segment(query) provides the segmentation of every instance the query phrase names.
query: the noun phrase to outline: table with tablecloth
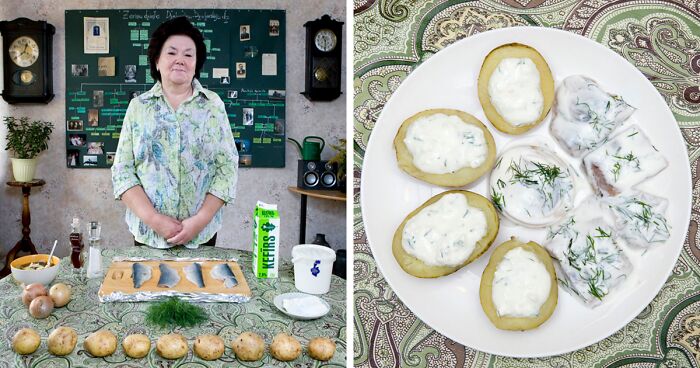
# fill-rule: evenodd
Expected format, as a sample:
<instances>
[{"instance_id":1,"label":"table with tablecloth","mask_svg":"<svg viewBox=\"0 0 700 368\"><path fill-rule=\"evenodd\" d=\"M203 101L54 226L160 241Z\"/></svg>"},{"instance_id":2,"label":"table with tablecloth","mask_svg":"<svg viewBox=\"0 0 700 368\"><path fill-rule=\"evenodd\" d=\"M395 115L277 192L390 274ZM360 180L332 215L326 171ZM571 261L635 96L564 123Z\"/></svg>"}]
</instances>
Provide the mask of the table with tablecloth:
<instances>
[{"instance_id":1,"label":"table with tablecloth","mask_svg":"<svg viewBox=\"0 0 700 368\"><path fill-rule=\"evenodd\" d=\"M346 281L336 276L332 276L330 292L321 296L331 307L330 312L322 318L308 321L292 319L278 310L273 303L274 296L295 291L292 265L288 262L281 262L278 279L257 279L252 272L252 253L238 250L208 247L191 250L182 247L166 250L130 246L123 248L107 248L102 250L102 259L106 268L114 256L151 258L157 257L237 259L254 296L247 303L196 303L208 313L208 319L200 325L187 328L163 328L146 323L146 311L150 302L125 302L101 303L97 295L102 279L85 279L75 272L68 257L62 259L59 273L54 283L62 282L72 287L72 299L66 307L58 308L46 319L34 319L21 301L21 288L11 275L0 281L0 367L166 367L170 366L205 367L241 366L248 367L289 366L318 367L346 367ZM268 346L277 333L284 332L297 338L304 349L303 355L291 362L280 362L271 357L268 348L262 360L253 362L241 362L236 359L230 344L243 331L252 331L262 336ZM113 355L103 358L92 357L82 346L87 335L101 329L109 329L118 337L118 349ZM78 343L72 354L62 357L52 356L47 349L47 339L50 332L60 326L69 326L78 332ZM172 332L182 334L187 338L190 349L186 357L178 360L165 360L155 352L155 343L158 337ZM226 344L225 353L219 360L208 362L198 358L191 349L197 335L214 334L220 336ZM23 357L11 351L11 340L16 331L25 327L34 328L42 336L42 344L35 353ZM120 343L128 334L145 333L152 341L150 354L141 359L128 358L123 351ZM330 362L322 362L311 359L305 350L308 341L317 336L329 337L336 342L337 351Z\"/></svg>"},{"instance_id":2,"label":"table with tablecloth","mask_svg":"<svg viewBox=\"0 0 700 368\"><path fill-rule=\"evenodd\" d=\"M699 176L700 136L700 5L699 1L516 0L467 1L354 0L354 59L353 104L355 157L354 164L354 317L354 362L357 367L640 367L697 367L700 360L700 245L697 232L700 209L696 184ZM639 69L657 89L670 108L682 132L690 159L693 185L693 206L690 225L682 252L667 282L649 306L626 326L606 339L580 350L554 357L531 359L516 359L487 354L461 345L441 335L422 322L400 301L384 279L374 260L363 225L360 204L360 186L364 153L374 126L383 107L402 82L418 65L454 42L474 34L497 28L528 26L554 27L587 37L604 45L622 56Z\"/></svg>"}]
</instances>

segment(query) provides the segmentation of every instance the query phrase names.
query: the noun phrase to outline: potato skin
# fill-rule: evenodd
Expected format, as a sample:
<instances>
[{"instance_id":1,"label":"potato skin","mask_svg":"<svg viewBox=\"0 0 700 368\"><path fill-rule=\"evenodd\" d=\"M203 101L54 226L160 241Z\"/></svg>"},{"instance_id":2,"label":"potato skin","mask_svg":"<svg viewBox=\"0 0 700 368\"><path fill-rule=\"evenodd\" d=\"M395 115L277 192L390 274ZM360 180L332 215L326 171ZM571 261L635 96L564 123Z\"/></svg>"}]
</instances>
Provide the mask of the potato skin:
<instances>
[{"instance_id":1,"label":"potato skin","mask_svg":"<svg viewBox=\"0 0 700 368\"><path fill-rule=\"evenodd\" d=\"M461 187L478 179L493 168L496 158L496 146L493 137L484 124L475 117L465 112L452 109L430 109L416 114L404 121L395 136L394 143L398 164L401 169L410 175L426 182L447 187ZM457 171L452 173L440 174L435 174L424 172L413 164L413 156L403 141L411 124L421 118L439 113L457 116L466 124L475 126L483 131L485 140L487 145L487 156L484 162L476 168L464 167Z\"/></svg>"},{"instance_id":2,"label":"potato skin","mask_svg":"<svg viewBox=\"0 0 700 368\"><path fill-rule=\"evenodd\" d=\"M261 336L252 332L246 331L239 335L232 343L232 349L239 360L244 361L256 361L262 359L265 349L265 342Z\"/></svg>"},{"instance_id":3,"label":"potato skin","mask_svg":"<svg viewBox=\"0 0 700 368\"><path fill-rule=\"evenodd\" d=\"M539 125L545 118L549 112L554 101L554 80L550 69L546 61L538 51L529 46L517 43L512 43L499 46L490 52L486 57L482 65L478 79L478 94L481 105L488 120L499 130L505 133L513 135L520 135ZM491 101L490 95L488 91L488 84L492 74L503 58L526 58L532 59L538 70L540 75L540 86L543 97L543 109L541 114L537 120L531 124L518 126L511 125L500 115Z\"/></svg>"},{"instance_id":4,"label":"potato skin","mask_svg":"<svg viewBox=\"0 0 700 368\"><path fill-rule=\"evenodd\" d=\"M117 347L117 337L111 332L107 330L100 330L91 334L85 339L84 344L85 349L92 355L96 357L104 357L113 354Z\"/></svg>"},{"instance_id":5,"label":"potato skin","mask_svg":"<svg viewBox=\"0 0 700 368\"><path fill-rule=\"evenodd\" d=\"M452 273L472 262L484 253L490 246L497 236L499 228L499 219L496 210L491 202L487 199L479 194L467 191L457 190L451 190L439 194L431 198L409 214L400 225L395 232L392 244L392 251L395 258L404 271L414 276L422 278L432 278L444 276ZM483 238L477 242L471 255L462 264L455 266L433 266L427 264L406 252L402 245L402 235L404 227L408 220L414 216L427 206L436 202L443 196L452 193L458 193L464 195L467 199L468 205L478 208L483 211L487 221L487 231Z\"/></svg>"},{"instance_id":6,"label":"potato skin","mask_svg":"<svg viewBox=\"0 0 700 368\"><path fill-rule=\"evenodd\" d=\"M52 354L58 356L62 356L70 354L76 346L77 340L77 332L73 329L69 327L58 327L49 334L48 341L48 351Z\"/></svg>"},{"instance_id":7,"label":"potato skin","mask_svg":"<svg viewBox=\"0 0 700 368\"><path fill-rule=\"evenodd\" d=\"M336 350L336 344L330 339L326 337L317 337L310 340L308 344L308 353L311 358L322 361L326 361L330 360L333 356Z\"/></svg>"},{"instance_id":8,"label":"potato skin","mask_svg":"<svg viewBox=\"0 0 700 368\"><path fill-rule=\"evenodd\" d=\"M149 352L151 347L151 342L149 337L143 334L131 334L125 338L122 342L122 346L126 355L132 358L142 358L146 356Z\"/></svg>"},{"instance_id":9,"label":"potato skin","mask_svg":"<svg viewBox=\"0 0 700 368\"><path fill-rule=\"evenodd\" d=\"M223 339L216 335L201 335L196 338L193 346L193 350L196 355L200 358L208 361L215 360L219 358L223 355L225 349L225 345Z\"/></svg>"},{"instance_id":10,"label":"potato skin","mask_svg":"<svg viewBox=\"0 0 700 368\"><path fill-rule=\"evenodd\" d=\"M558 301L558 288L556 272L551 258L545 249L536 242L523 243L512 237L511 239L498 246L492 254L488 264L483 272L480 285L480 299L482 307L488 318L497 328L505 330L526 330L533 329L541 325L551 316L554 311ZM511 250L520 246L525 250L533 252L544 265L550 276L551 285L550 289L550 293L547 299L540 308L539 314L535 317L515 317L499 316L493 302L492 293L494 274L498 265L505 255Z\"/></svg>"},{"instance_id":11,"label":"potato skin","mask_svg":"<svg viewBox=\"0 0 700 368\"><path fill-rule=\"evenodd\" d=\"M17 353L23 355L32 354L37 350L41 343L41 338L37 331L33 329L27 328L23 328L16 332L12 339L12 349Z\"/></svg>"},{"instance_id":12,"label":"potato skin","mask_svg":"<svg viewBox=\"0 0 700 368\"><path fill-rule=\"evenodd\" d=\"M284 333L280 333L275 336L270 347L270 352L273 357L278 360L283 361L291 361L297 358L301 354L302 350L301 344L293 337Z\"/></svg>"},{"instance_id":13,"label":"potato skin","mask_svg":"<svg viewBox=\"0 0 700 368\"><path fill-rule=\"evenodd\" d=\"M160 337L157 341L156 346L156 350L158 354L162 357L166 359L178 359L183 357L187 354L188 350L188 346L187 341L184 336L177 334L168 334Z\"/></svg>"}]
</instances>

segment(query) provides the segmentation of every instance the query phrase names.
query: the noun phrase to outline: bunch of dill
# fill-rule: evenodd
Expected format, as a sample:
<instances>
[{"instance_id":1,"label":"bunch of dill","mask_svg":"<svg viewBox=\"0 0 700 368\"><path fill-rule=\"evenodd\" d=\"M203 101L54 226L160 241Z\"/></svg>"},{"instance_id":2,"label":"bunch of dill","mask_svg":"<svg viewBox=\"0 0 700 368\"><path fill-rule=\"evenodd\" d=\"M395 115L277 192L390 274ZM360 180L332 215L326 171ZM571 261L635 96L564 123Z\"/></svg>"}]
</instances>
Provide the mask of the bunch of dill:
<instances>
[{"instance_id":1,"label":"bunch of dill","mask_svg":"<svg viewBox=\"0 0 700 368\"><path fill-rule=\"evenodd\" d=\"M181 300L176 297L171 297L164 301L158 302L148 307L146 319L149 323L162 327L172 326L187 327L191 327L199 324L207 320L208 316L206 312L203 308Z\"/></svg>"}]
</instances>

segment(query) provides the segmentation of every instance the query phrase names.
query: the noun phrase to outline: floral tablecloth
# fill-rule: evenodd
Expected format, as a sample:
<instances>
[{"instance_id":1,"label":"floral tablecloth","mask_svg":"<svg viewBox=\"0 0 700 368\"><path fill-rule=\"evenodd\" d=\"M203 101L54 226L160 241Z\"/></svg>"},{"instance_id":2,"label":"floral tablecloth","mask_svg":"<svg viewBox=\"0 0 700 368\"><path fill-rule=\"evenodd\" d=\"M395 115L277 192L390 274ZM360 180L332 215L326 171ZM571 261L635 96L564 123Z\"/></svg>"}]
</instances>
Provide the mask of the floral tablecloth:
<instances>
[{"instance_id":1,"label":"floral tablecloth","mask_svg":"<svg viewBox=\"0 0 700 368\"><path fill-rule=\"evenodd\" d=\"M698 367L700 360L700 255L698 225L700 210L697 181L700 176L700 21L700 2L696 0L677 1L663 0L500 0L478 1L354 0L354 202L354 362L357 367L659 367ZM627 59L649 79L669 105L683 134L690 159L693 184L693 208L685 245L670 278L651 304L629 324L608 338L581 350L560 356L537 359L516 359L490 355L453 342L422 323L396 296L383 278L375 263L364 231L359 200L359 189L363 157L371 132L384 105L408 74L419 64L445 47L462 38L491 29L518 26L539 26L560 28L595 40Z\"/></svg>"},{"instance_id":2,"label":"floral tablecloth","mask_svg":"<svg viewBox=\"0 0 700 368\"><path fill-rule=\"evenodd\" d=\"M134 246L128 248L103 250L103 263L107 264L113 256L140 257L186 257L237 258L254 296L248 303L199 303L208 313L209 319L201 325L190 328L161 328L147 324L145 320L145 312L150 303L101 303L96 295L102 280L89 278L87 283L80 281L79 275L74 275L68 257L62 260L56 282L64 282L72 287L73 296L69 304L62 308L57 308L47 319L34 319L20 300L21 288L10 275L0 281L0 367L194 367L229 367L233 366L256 367L285 366L302 367L346 367L346 281L333 275L330 293L320 296L332 306L329 314L319 319L308 321L294 320L281 313L273 304L274 297L283 293L297 291L294 286L292 265L285 261L280 266L280 277L276 279L258 279L251 273L252 253L220 248L204 247L197 250L179 249L166 251ZM244 331L252 331L261 335L269 346L274 335L283 331L296 337L305 349L302 355L292 362L284 363L276 360L266 351L262 360L255 362L239 362L230 348L232 340ZM48 353L46 343L49 332L60 326L70 326L78 332L78 344L70 355L59 358ZM93 358L83 347L84 340L89 334L100 329L107 329L116 334L119 342L117 351L113 355L103 358ZM155 342L160 336L176 331L186 337L190 348L187 356L178 360L165 360L155 352ZM218 360L209 362L200 359L192 352L192 345L196 337L202 334L217 334L226 342L225 354ZM11 340L16 331L27 326L38 331L42 338L42 344L34 354L21 356L11 351ZM151 352L144 359L133 359L125 356L121 344L122 339L131 333L144 333L152 339ZM336 342L337 352L329 363L312 360L305 351L308 340L318 336L330 337Z\"/></svg>"}]
</instances>

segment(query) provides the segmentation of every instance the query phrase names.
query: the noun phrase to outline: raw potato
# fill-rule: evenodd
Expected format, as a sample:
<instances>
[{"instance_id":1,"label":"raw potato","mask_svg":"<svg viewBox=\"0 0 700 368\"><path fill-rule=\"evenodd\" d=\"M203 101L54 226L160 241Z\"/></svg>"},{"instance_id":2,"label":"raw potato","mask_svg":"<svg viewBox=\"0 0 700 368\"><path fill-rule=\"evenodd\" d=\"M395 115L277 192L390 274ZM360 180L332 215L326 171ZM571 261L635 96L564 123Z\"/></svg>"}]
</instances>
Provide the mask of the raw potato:
<instances>
[{"instance_id":1,"label":"raw potato","mask_svg":"<svg viewBox=\"0 0 700 368\"><path fill-rule=\"evenodd\" d=\"M85 349L92 355L95 357L103 357L108 356L114 353L117 347L117 337L111 332L107 330L100 330L91 334L85 339L84 344Z\"/></svg>"},{"instance_id":2,"label":"raw potato","mask_svg":"<svg viewBox=\"0 0 700 368\"><path fill-rule=\"evenodd\" d=\"M149 352L151 347L151 342L148 336L141 334L132 334L123 339L122 346L126 355L132 358L142 358L146 356Z\"/></svg>"},{"instance_id":3,"label":"raw potato","mask_svg":"<svg viewBox=\"0 0 700 368\"><path fill-rule=\"evenodd\" d=\"M58 356L62 356L70 354L76 346L78 336L75 330L69 327L60 327L51 332L48 338L48 351L52 354Z\"/></svg>"},{"instance_id":4,"label":"raw potato","mask_svg":"<svg viewBox=\"0 0 700 368\"><path fill-rule=\"evenodd\" d=\"M159 355L164 358L169 359L178 359L183 357L187 354L188 350L188 346L187 341L184 336L177 334L169 334L160 337L157 341L156 346L156 350Z\"/></svg>"},{"instance_id":5,"label":"raw potato","mask_svg":"<svg viewBox=\"0 0 700 368\"><path fill-rule=\"evenodd\" d=\"M546 321L553 313L557 304L558 298L558 287L556 273L551 258L546 250L537 243L531 241L527 243L523 243L512 237L511 240L505 242L497 247L492 254L488 264L485 269L482 275L479 294L482 307L484 311L490 320L497 328L505 330L527 330L536 328ZM533 252L544 265L550 275L551 286L549 295L547 299L540 308L538 315L535 317L515 317L499 316L492 299L492 290L494 274L498 265L509 251L520 246L525 250Z\"/></svg>"},{"instance_id":6,"label":"raw potato","mask_svg":"<svg viewBox=\"0 0 700 368\"><path fill-rule=\"evenodd\" d=\"M49 291L49 295L52 299L55 307L62 307L66 305L70 301L71 297L71 289L65 284L61 283L57 283L51 287Z\"/></svg>"},{"instance_id":7,"label":"raw potato","mask_svg":"<svg viewBox=\"0 0 700 368\"><path fill-rule=\"evenodd\" d=\"M448 275L460 269L475 260L487 250L495 239L498 233L499 227L499 219L496 210L491 202L481 195L471 192L459 190L452 190L437 195L431 198L407 216L397 229L393 237L392 250L395 258L404 271L414 276L424 278L433 278ZM437 266L429 265L405 251L402 245L403 229L408 220L420 212L423 208L436 202L443 196L450 193L460 193L466 197L469 206L478 208L485 214L487 225L487 233L476 244L472 253L462 264L455 266Z\"/></svg>"},{"instance_id":8,"label":"raw potato","mask_svg":"<svg viewBox=\"0 0 700 368\"><path fill-rule=\"evenodd\" d=\"M41 342L41 338L37 331L29 328L23 328L15 333L12 340L12 349L17 353L23 355L31 354L35 352L39 347Z\"/></svg>"},{"instance_id":9,"label":"raw potato","mask_svg":"<svg viewBox=\"0 0 700 368\"><path fill-rule=\"evenodd\" d=\"M262 358L265 350L265 342L261 336L252 332L244 332L234 340L232 344L232 349L239 360L246 361L256 361Z\"/></svg>"},{"instance_id":10,"label":"raw potato","mask_svg":"<svg viewBox=\"0 0 700 368\"><path fill-rule=\"evenodd\" d=\"M330 339L326 337L318 337L309 341L308 348L308 353L311 358L322 361L326 361L330 360L333 356L335 352L336 348L336 344Z\"/></svg>"},{"instance_id":11,"label":"raw potato","mask_svg":"<svg viewBox=\"0 0 700 368\"><path fill-rule=\"evenodd\" d=\"M271 345L270 346L270 352L273 357L278 360L283 361L291 361L297 358L301 354L302 350L301 344L293 337L284 333L280 333L274 337Z\"/></svg>"},{"instance_id":12,"label":"raw potato","mask_svg":"<svg viewBox=\"0 0 700 368\"><path fill-rule=\"evenodd\" d=\"M499 130L505 133L515 135L523 134L536 126L543 121L549 112L554 101L554 80L550 69L546 61L538 51L526 45L515 43L500 46L491 51L486 57L482 65L478 79L478 94L481 105L488 120ZM506 58L527 58L531 59L539 71L540 77L540 87L543 97L543 106L542 113L536 121L527 125L515 126L506 121L498 112L491 101L488 89L489 80L501 61Z\"/></svg>"},{"instance_id":13,"label":"raw potato","mask_svg":"<svg viewBox=\"0 0 700 368\"><path fill-rule=\"evenodd\" d=\"M496 157L496 146L492 135L482 122L475 117L465 112L451 109L431 109L416 114L405 120L399 129L395 137L394 142L399 167L410 175L426 182L447 187L461 187L476 180L492 169L495 163ZM466 124L473 125L482 130L487 146L487 156L484 162L479 166L474 168L468 167L464 167L455 172L443 174L435 174L424 172L413 164L413 157L404 142L408 129L413 122L425 117L440 113L447 115L453 115L458 117Z\"/></svg>"},{"instance_id":14,"label":"raw potato","mask_svg":"<svg viewBox=\"0 0 700 368\"><path fill-rule=\"evenodd\" d=\"M193 348L195 354L200 358L208 361L215 360L219 358L223 355L225 349L225 345L223 339L216 335L202 335L197 337L194 343Z\"/></svg>"}]
</instances>

